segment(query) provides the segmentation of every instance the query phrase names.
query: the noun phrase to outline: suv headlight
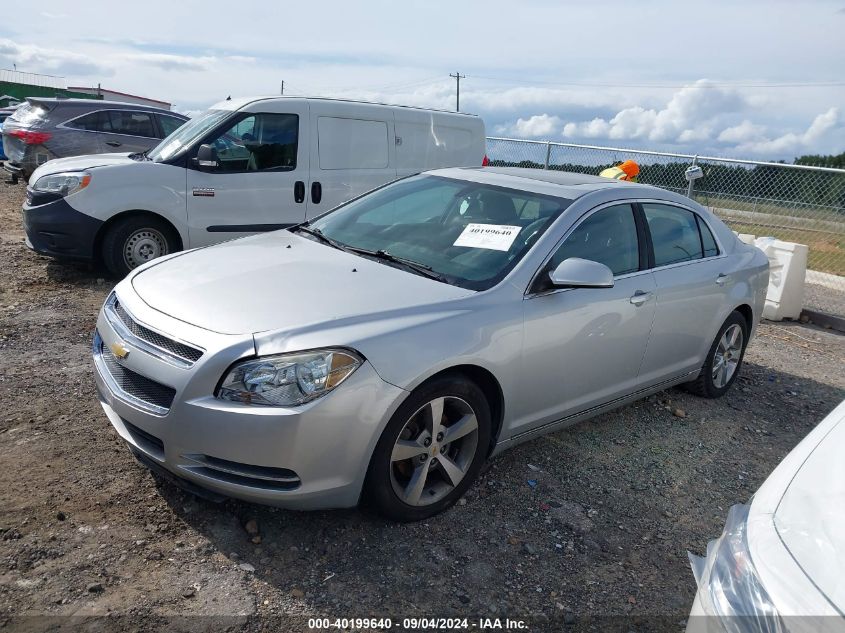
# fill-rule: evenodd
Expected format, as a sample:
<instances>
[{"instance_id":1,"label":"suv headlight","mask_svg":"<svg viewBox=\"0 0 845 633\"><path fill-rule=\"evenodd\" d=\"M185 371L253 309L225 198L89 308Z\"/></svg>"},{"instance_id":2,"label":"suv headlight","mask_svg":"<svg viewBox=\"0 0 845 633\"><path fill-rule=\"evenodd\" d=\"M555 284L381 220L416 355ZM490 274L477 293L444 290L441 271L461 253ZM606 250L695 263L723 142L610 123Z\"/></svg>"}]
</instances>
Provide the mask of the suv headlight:
<instances>
[{"instance_id":1,"label":"suv headlight","mask_svg":"<svg viewBox=\"0 0 845 633\"><path fill-rule=\"evenodd\" d=\"M86 172L62 172L43 176L38 179L32 186L33 191L41 193L50 193L59 195L65 197L83 189L89 185L91 180L91 174Z\"/></svg>"},{"instance_id":2,"label":"suv headlight","mask_svg":"<svg viewBox=\"0 0 845 633\"><path fill-rule=\"evenodd\" d=\"M224 378L216 395L220 399L254 405L275 406L296 406L324 396L338 386L362 364L362 359L353 352L346 350L326 349L304 352L269 356L236 364Z\"/></svg>"},{"instance_id":3,"label":"suv headlight","mask_svg":"<svg viewBox=\"0 0 845 633\"><path fill-rule=\"evenodd\" d=\"M730 508L722 537L708 544L706 557L688 556L698 584L702 608L710 616L716 615L727 633L748 633L752 632L777 633L787 630L776 609L761 583L750 555L747 539L749 505L735 505ZM698 630L691 621L689 630Z\"/></svg>"}]
</instances>

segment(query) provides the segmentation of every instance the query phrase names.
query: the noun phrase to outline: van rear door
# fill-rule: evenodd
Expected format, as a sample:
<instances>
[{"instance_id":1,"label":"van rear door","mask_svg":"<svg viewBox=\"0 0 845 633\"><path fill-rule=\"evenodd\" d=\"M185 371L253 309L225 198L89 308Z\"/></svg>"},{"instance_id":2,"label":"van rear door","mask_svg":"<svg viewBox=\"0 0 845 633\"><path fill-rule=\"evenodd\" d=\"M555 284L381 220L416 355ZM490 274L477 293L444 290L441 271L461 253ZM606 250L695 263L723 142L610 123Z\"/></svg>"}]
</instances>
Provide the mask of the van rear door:
<instances>
[{"instance_id":1,"label":"van rear door","mask_svg":"<svg viewBox=\"0 0 845 633\"><path fill-rule=\"evenodd\" d=\"M309 204L308 217L318 215L348 200L396 178L393 108L380 105L327 100L309 100L312 136L311 147L311 181L308 193Z\"/></svg>"},{"instance_id":2,"label":"van rear door","mask_svg":"<svg viewBox=\"0 0 845 633\"><path fill-rule=\"evenodd\" d=\"M308 203L307 189L309 166L309 123L308 102L304 99L275 99L254 102L239 111L220 128L201 142L214 148L217 166L202 166L190 157L187 163L187 203L190 243L192 248L254 233L280 229L305 220Z\"/></svg>"}]
</instances>

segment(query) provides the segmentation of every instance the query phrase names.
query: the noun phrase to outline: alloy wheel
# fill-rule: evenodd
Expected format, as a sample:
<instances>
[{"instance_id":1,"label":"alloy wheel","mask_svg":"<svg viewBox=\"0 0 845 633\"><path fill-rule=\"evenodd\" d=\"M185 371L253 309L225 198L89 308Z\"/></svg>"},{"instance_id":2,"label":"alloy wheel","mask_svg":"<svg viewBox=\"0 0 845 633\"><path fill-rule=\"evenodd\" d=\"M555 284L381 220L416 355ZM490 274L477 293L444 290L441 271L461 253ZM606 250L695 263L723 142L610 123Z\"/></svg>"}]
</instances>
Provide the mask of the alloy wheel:
<instances>
[{"instance_id":1,"label":"alloy wheel","mask_svg":"<svg viewBox=\"0 0 845 633\"><path fill-rule=\"evenodd\" d=\"M390 460L390 477L394 492L405 503L412 506L423 506L437 502L456 488L464 478L472 463L478 448L478 420L472 407L463 399L451 395L433 399L418 409L407 421L394 445Z\"/></svg>"},{"instance_id":2,"label":"alloy wheel","mask_svg":"<svg viewBox=\"0 0 845 633\"><path fill-rule=\"evenodd\" d=\"M712 363L712 379L715 387L721 389L728 384L736 371L742 354L743 346L743 335L742 328L737 324L732 324L726 329L717 346Z\"/></svg>"}]
</instances>

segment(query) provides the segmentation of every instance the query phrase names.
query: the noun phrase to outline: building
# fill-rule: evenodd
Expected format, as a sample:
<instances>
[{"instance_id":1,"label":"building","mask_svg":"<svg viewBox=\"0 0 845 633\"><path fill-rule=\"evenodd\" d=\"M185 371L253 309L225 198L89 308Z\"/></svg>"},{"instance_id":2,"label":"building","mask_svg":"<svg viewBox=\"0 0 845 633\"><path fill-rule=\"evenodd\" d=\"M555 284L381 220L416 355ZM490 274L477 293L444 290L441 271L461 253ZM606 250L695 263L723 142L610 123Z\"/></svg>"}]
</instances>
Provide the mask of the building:
<instances>
[{"instance_id":1,"label":"building","mask_svg":"<svg viewBox=\"0 0 845 633\"><path fill-rule=\"evenodd\" d=\"M85 98L92 99L96 97L87 93L75 92L67 88L64 78L41 74L21 72L13 70L0 69L0 107L5 107L17 105L28 97L52 97Z\"/></svg>"},{"instance_id":2,"label":"building","mask_svg":"<svg viewBox=\"0 0 845 633\"><path fill-rule=\"evenodd\" d=\"M15 70L0 69L0 107L5 107L17 105L28 97L56 97L109 100L167 109L171 109L171 103L103 88L99 86L91 88L87 87L67 87L65 79L61 77L23 72Z\"/></svg>"},{"instance_id":3,"label":"building","mask_svg":"<svg viewBox=\"0 0 845 633\"><path fill-rule=\"evenodd\" d=\"M172 105L171 103L99 87L85 87L75 86L67 89L71 91L84 94L92 98L108 100L147 106L166 109L171 109Z\"/></svg>"}]
</instances>

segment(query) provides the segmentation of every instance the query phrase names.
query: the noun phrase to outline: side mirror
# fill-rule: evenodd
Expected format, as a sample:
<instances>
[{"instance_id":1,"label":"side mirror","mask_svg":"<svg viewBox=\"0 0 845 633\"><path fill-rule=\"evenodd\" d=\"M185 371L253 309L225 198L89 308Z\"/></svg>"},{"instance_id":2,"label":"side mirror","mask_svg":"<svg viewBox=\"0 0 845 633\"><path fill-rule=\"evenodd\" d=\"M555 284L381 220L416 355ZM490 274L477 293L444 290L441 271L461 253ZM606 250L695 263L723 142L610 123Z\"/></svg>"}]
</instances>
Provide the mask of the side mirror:
<instances>
[{"instance_id":1,"label":"side mirror","mask_svg":"<svg viewBox=\"0 0 845 633\"><path fill-rule=\"evenodd\" d=\"M219 165L218 161L217 150L211 144L203 144L198 148L197 155L195 159L196 164L201 168L208 169L216 169Z\"/></svg>"},{"instance_id":2,"label":"side mirror","mask_svg":"<svg viewBox=\"0 0 845 633\"><path fill-rule=\"evenodd\" d=\"M549 273L549 278L553 287L598 288L610 288L614 286L613 273L606 265L594 261L573 257L562 261L554 270Z\"/></svg>"}]
</instances>

